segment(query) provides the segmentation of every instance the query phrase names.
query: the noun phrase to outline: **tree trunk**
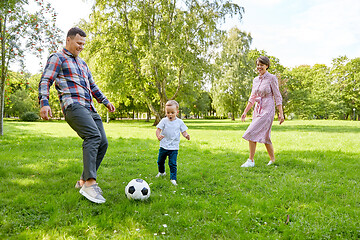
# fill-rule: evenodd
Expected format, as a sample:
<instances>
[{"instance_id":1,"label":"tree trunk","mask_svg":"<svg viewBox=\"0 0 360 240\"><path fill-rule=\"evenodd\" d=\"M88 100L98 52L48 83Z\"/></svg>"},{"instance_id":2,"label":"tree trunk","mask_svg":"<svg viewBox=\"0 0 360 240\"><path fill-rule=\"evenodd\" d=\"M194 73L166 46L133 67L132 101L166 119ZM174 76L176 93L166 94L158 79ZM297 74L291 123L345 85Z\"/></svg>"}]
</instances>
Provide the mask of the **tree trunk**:
<instances>
[{"instance_id":1,"label":"tree trunk","mask_svg":"<svg viewBox=\"0 0 360 240\"><path fill-rule=\"evenodd\" d=\"M150 109L147 109L147 117L146 122L149 122L151 118L151 113Z\"/></svg>"},{"instance_id":2,"label":"tree trunk","mask_svg":"<svg viewBox=\"0 0 360 240\"><path fill-rule=\"evenodd\" d=\"M3 74L1 74L2 76L1 75L0 92L1 96L0 97L0 136L3 136L3 125L4 109L4 105L5 89L5 80L3 80Z\"/></svg>"},{"instance_id":3,"label":"tree trunk","mask_svg":"<svg viewBox=\"0 0 360 240\"><path fill-rule=\"evenodd\" d=\"M4 108L4 103L5 93L5 82L7 73L5 55L5 37L3 33L5 30L5 23L3 27L0 20L0 22L1 50L1 65L0 88L0 132L0 136L3 136L3 128Z\"/></svg>"}]
</instances>

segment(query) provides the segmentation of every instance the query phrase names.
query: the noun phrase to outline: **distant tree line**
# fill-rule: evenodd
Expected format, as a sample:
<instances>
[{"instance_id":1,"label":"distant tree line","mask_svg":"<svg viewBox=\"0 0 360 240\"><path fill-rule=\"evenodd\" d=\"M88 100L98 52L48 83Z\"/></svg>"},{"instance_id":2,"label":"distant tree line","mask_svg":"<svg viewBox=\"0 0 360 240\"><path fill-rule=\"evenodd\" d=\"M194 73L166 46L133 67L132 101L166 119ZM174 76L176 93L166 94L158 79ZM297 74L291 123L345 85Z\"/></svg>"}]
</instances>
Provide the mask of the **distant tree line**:
<instances>
[{"instance_id":1,"label":"distant tree line","mask_svg":"<svg viewBox=\"0 0 360 240\"><path fill-rule=\"evenodd\" d=\"M135 1L121 0L115 4L111 1L95 1L94 9L88 22L83 21L80 25L88 34L87 44L81 56L87 61L97 83L117 108L116 112L108 115L104 107L96 107L101 115L113 119L149 117L155 118L155 125L164 115L164 105L168 99L176 99L180 104L180 117L191 118L230 118L234 120L239 117L247 102L251 91L252 81L257 74L254 61L261 55L269 56L271 63L269 71L278 77L286 119L358 119L359 104L360 58L350 59L344 56L333 59L332 65L315 64L314 66L303 65L293 68L282 66L279 59L269 55L263 50L251 50L252 35L235 28L228 31L221 30L220 25L228 14L242 18L243 8L228 1L185 1L181 4L166 0L152 1ZM40 74L32 75L28 73L9 72L5 80L4 111L6 117L18 117L27 112L38 112L37 91ZM52 87L50 95L50 103L55 119L62 116L56 91Z\"/></svg>"}]
</instances>

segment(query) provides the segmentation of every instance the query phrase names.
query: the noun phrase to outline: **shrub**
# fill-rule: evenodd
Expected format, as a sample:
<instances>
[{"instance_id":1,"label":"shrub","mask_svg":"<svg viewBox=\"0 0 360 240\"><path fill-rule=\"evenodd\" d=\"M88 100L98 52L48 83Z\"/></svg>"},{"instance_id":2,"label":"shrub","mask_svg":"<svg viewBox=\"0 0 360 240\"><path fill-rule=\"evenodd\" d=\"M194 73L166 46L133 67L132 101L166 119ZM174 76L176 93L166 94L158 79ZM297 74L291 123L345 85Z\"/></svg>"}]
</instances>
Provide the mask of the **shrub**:
<instances>
[{"instance_id":1,"label":"shrub","mask_svg":"<svg viewBox=\"0 0 360 240\"><path fill-rule=\"evenodd\" d=\"M222 116L204 116L204 119L226 119L226 117Z\"/></svg>"},{"instance_id":2,"label":"shrub","mask_svg":"<svg viewBox=\"0 0 360 240\"><path fill-rule=\"evenodd\" d=\"M25 112L25 113L21 115L20 119L23 121L27 121L30 122L38 120L39 118L38 114L37 114L33 112Z\"/></svg>"}]
</instances>

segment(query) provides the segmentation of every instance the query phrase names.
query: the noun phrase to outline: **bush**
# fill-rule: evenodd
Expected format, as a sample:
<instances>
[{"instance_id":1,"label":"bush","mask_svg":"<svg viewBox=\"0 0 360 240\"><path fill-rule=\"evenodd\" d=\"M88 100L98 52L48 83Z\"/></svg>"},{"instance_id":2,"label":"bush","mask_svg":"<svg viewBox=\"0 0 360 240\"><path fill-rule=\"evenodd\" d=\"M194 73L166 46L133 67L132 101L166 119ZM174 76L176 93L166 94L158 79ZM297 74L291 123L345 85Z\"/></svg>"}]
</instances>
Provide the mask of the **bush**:
<instances>
[{"instance_id":1,"label":"bush","mask_svg":"<svg viewBox=\"0 0 360 240\"><path fill-rule=\"evenodd\" d=\"M38 114L37 114L33 112L25 112L25 113L21 115L20 119L23 121L27 121L30 122L38 120L39 118Z\"/></svg>"},{"instance_id":2,"label":"bush","mask_svg":"<svg viewBox=\"0 0 360 240\"><path fill-rule=\"evenodd\" d=\"M204 119L226 119L226 117L222 116L204 116Z\"/></svg>"}]
</instances>

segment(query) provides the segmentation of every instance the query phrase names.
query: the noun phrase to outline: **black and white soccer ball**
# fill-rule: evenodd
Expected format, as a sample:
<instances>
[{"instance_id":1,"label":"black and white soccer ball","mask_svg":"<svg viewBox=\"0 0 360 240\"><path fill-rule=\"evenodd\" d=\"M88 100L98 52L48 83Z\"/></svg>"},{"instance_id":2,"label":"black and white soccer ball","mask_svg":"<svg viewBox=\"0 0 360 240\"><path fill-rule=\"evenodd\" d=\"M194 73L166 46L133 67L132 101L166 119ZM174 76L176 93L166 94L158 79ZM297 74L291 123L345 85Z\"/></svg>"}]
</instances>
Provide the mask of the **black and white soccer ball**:
<instances>
[{"instance_id":1,"label":"black and white soccer ball","mask_svg":"<svg viewBox=\"0 0 360 240\"><path fill-rule=\"evenodd\" d=\"M150 188L148 184L145 180L141 179L132 179L125 188L125 193L128 199L141 200L145 200L149 198L151 193Z\"/></svg>"}]
</instances>

